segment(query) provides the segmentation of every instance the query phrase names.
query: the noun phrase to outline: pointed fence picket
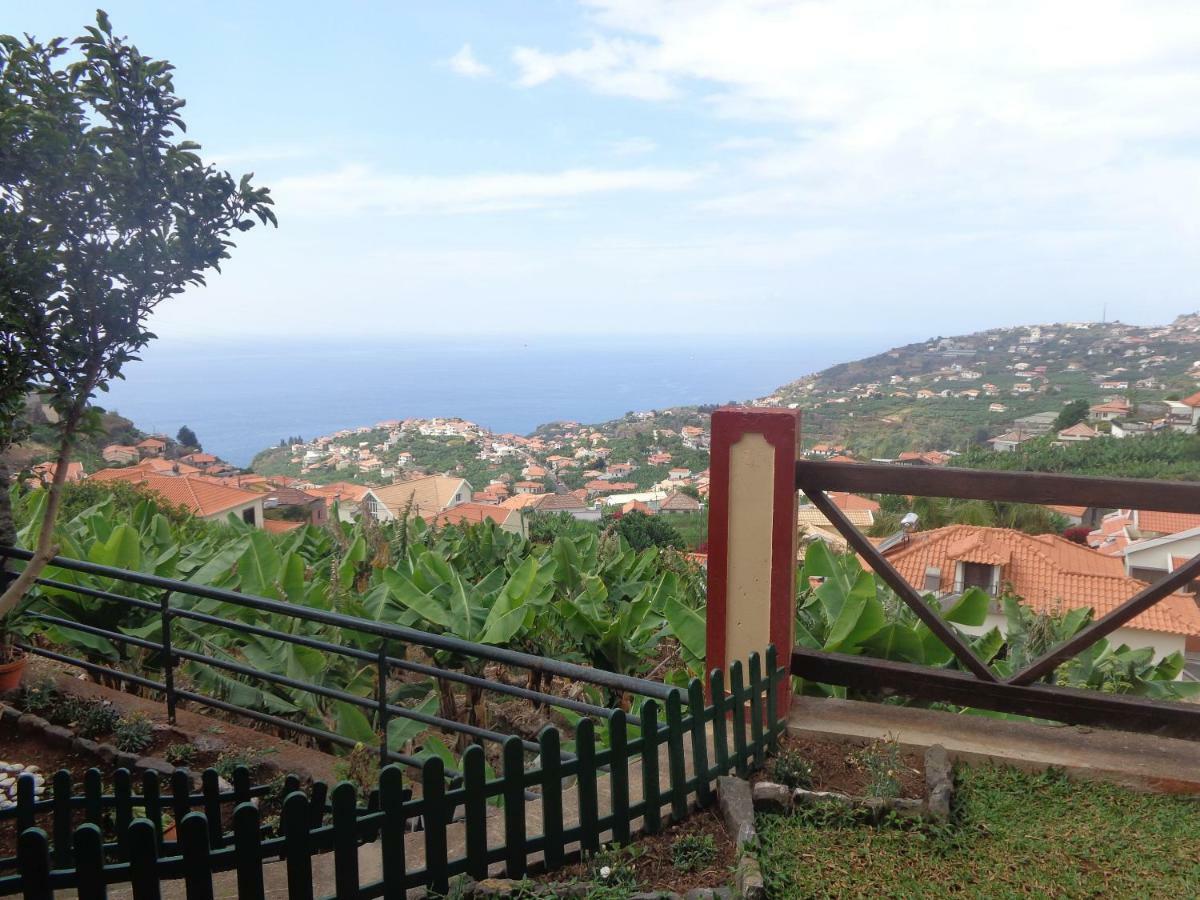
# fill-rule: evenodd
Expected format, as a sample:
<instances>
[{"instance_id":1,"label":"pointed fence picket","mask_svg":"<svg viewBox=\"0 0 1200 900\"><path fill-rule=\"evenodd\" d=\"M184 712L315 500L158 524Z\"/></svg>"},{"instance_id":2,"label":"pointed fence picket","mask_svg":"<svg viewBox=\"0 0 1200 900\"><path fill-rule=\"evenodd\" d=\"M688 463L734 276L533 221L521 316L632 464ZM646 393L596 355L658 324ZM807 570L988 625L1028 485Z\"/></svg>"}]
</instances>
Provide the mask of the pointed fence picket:
<instances>
[{"instance_id":1,"label":"pointed fence picket","mask_svg":"<svg viewBox=\"0 0 1200 900\"><path fill-rule=\"evenodd\" d=\"M668 693L664 703L646 697L632 723L625 710L615 709L601 726L587 717L576 724L572 754L563 752L562 734L546 725L535 744L513 736L504 740L500 775L489 779L483 747L469 746L449 787L444 760L431 755L420 764L421 796L413 798L398 764L382 769L377 788L361 800L355 785L314 783L305 792L295 775L284 779L277 837L266 830L257 803L269 787L252 785L247 769L237 769L225 791L215 769L201 772L197 794L186 769L173 773L167 795L157 772L142 773L139 792L129 771L117 770L108 796L99 769L84 774L81 794L74 791L69 773L55 773L42 800L30 775L18 778L18 806L0 815L14 820L19 832L17 857L0 860L0 894L49 899L55 890L75 890L84 900L107 897L107 885L127 884L136 900L156 900L163 881L182 877L189 898L212 898L214 873L233 871L239 898L265 898L264 866L281 859L290 898L314 898L313 855L332 852L334 896L401 898L418 885L443 894L460 872L480 879L501 865L509 877L524 877L533 861L550 870L579 855L596 853L607 840L626 844L638 829L652 834L662 829L664 812L672 822L686 817L690 806L711 803L716 777L760 766L784 729L776 704L780 679L787 677L772 646L762 659L753 653L744 668L735 661L726 676L719 669ZM381 880L361 885L359 846L379 842ZM502 805L503 846L488 837L492 803ZM463 855L450 858L450 828L461 828ZM410 870L405 853L414 846L423 849L424 868ZM168 810L177 826L177 838L167 838L163 817ZM540 809L540 834L530 834L529 810ZM640 767L641 796L632 795L630 771ZM607 775L607 809L601 809L600 774ZM565 808L572 793L578 821L568 823ZM526 769L526 753L535 746L539 765ZM38 822L50 826L53 842Z\"/></svg>"}]
</instances>

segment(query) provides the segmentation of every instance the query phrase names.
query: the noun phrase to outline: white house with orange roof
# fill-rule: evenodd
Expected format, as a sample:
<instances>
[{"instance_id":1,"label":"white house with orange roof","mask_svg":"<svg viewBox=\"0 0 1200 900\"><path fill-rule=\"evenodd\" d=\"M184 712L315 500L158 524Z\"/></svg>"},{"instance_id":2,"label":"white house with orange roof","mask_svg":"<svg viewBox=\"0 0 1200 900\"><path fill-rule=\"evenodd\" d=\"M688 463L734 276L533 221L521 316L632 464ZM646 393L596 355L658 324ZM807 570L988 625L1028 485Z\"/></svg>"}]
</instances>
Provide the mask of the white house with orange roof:
<instances>
[{"instance_id":1,"label":"white house with orange roof","mask_svg":"<svg viewBox=\"0 0 1200 900\"><path fill-rule=\"evenodd\" d=\"M994 598L983 627L963 629L978 634L995 627L1006 631L1005 615L997 598L1009 590L1026 605L1040 613L1060 615L1072 609L1091 608L1096 619L1112 611L1148 584L1127 574L1125 562L1055 535L1029 535L1015 530L966 525L953 525L908 535L885 554L890 562L916 589L943 598L953 597L970 587L978 587ZM1192 597L1176 592L1109 635L1110 646L1125 644L1132 648L1153 648L1156 659L1186 650L1188 642L1200 638L1200 609Z\"/></svg>"}]
</instances>

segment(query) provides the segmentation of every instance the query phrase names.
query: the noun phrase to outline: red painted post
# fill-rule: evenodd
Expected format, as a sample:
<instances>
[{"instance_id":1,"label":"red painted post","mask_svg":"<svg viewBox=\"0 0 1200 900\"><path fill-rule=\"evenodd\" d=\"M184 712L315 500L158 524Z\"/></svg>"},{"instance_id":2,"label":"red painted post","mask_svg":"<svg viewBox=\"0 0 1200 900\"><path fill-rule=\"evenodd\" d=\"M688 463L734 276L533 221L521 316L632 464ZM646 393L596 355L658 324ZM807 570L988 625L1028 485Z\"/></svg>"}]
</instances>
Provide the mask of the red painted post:
<instances>
[{"instance_id":1,"label":"red painted post","mask_svg":"<svg viewBox=\"0 0 1200 900\"><path fill-rule=\"evenodd\" d=\"M737 658L745 665L751 651L763 654L768 643L775 644L780 664L787 667L794 640L794 613L797 546L797 492L795 484L795 468L800 438L800 414L797 410L727 407L716 410L712 416L709 509L707 634L707 668L725 668ZM785 717L792 698L786 684L778 693L778 714Z\"/></svg>"}]
</instances>

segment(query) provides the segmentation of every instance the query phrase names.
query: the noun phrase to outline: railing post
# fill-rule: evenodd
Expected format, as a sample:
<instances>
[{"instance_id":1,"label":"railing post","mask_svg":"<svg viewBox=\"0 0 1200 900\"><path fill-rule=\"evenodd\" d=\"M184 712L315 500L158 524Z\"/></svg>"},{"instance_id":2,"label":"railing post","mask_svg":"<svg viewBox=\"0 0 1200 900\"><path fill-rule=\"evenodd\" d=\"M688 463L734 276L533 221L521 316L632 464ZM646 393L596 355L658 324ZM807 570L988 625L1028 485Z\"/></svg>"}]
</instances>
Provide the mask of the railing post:
<instances>
[{"instance_id":1,"label":"railing post","mask_svg":"<svg viewBox=\"0 0 1200 900\"><path fill-rule=\"evenodd\" d=\"M176 722L176 699L174 685L174 657L172 652L170 599L172 591L164 591L160 599L161 621L161 642L163 658L164 676L168 722L173 726Z\"/></svg>"},{"instance_id":2,"label":"railing post","mask_svg":"<svg viewBox=\"0 0 1200 900\"><path fill-rule=\"evenodd\" d=\"M782 653L790 653L794 640L795 577L797 562L797 496L795 468L800 440L800 414L797 410L726 407L713 412L710 473L707 632L707 669L726 668L736 660L746 665L752 652L762 654L771 643ZM785 685L777 694L778 714L784 716L790 704L790 692Z\"/></svg>"},{"instance_id":3,"label":"railing post","mask_svg":"<svg viewBox=\"0 0 1200 900\"><path fill-rule=\"evenodd\" d=\"M377 703L378 711L377 718L380 735L380 770L389 764L387 689L387 653L388 643L385 639L380 645L377 658Z\"/></svg>"}]
</instances>

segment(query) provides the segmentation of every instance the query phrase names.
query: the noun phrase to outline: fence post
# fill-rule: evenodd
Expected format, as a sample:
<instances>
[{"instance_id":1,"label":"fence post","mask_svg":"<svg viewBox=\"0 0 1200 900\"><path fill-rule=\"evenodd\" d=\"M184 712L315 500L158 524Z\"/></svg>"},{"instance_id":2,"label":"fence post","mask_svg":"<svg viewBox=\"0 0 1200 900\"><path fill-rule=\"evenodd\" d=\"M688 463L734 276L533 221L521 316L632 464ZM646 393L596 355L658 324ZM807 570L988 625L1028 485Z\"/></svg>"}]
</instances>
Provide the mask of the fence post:
<instances>
[{"instance_id":1,"label":"fence post","mask_svg":"<svg viewBox=\"0 0 1200 900\"><path fill-rule=\"evenodd\" d=\"M797 495L795 469L800 439L800 413L795 410L726 407L712 414L707 623L707 667L724 669L737 660L746 662L753 651L761 653L771 644L788 653L794 644L794 615L797 544ZM785 715L791 698L786 685L776 698L781 715Z\"/></svg>"},{"instance_id":2,"label":"fence post","mask_svg":"<svg viewBox=\"0 0 1200 900\"><path fill-rule=\"evenodd\" d=\"M264 883L259 809L249 802L242 802L235 808L233 816L233 829L236 858L237 885L238 897L242 900L264 900Z\"/></svg>"},{"instance_id":3,"label":"fence post","mask_svg":"<svg viewBox=\"0 0 1200 900\"><path fill-rule=\"evenodd\" d=\"M643 817L644 829L648 834L656 834L661 828L661 797L659 781L658 728L658 704L652 699L647 699L643 704L640 713L641 722L642 770L644 809Z\"/></svg>"},{"instance_id":4,"label":"fence post","mask_svg":"<svg viewBox=\"0 0 1200 900\"><path fill-rule=\"evenodd\" d=\"M212 826L206 821L206 815L197 811L188 814L178 826L186 893L188 900L213 900L212 872L210 860L210 851L209 834ZM221 825L218 821L218 832Z\"/></svg>"},{"instance_id":5,"label":"fence post","mask_svg":"<svg viewBox=\"0 0 1200 900\"><path fill-rule=\"evenodd\" d=\"M285 840L287 895L292 900L313 900L313 887L309 823L310 815L308 798L301 792L295 792L288 795L284 801L281 818L281 824Z\"/></svg>"},{"instance_id":6,"label":"fence post","mask_svg":"<svg viewBox=\"0 0 1200 900\"><path fill-rule=\"evenodd\" d=\"M691 719L691 728L693 769L697 779L696 795L698 804L702 807L708 805L712 796L707 748L706 717L703 686L699 678L691 678L688 684L688 700Z\"/></svg>"},{"instance_id":7,"label":"fence post","mask_svg":"<svg viewBox=\"0 0 1200 900\"><path fill-rule=\"evenodd\" d=\"M425 860L429 891L444 894L448 892L447 847L447 827L445 801L445 776L443 759L432 755L424 761L422 768L422 805L425 833Z\"/></svg>"},{"instance_id":8,"label":"fence post","mask_svg":"<svg viewBox=\"0 0 1200 900\"><path fill-rule=\"evenodd\" d=\"M174 725L176 721L176 700L174 684L174 657L172 649L171 632L171 620L170 603L171 591L164 591L160 600L161 632L161 642L163 658L164 680L168 718L169 724Z\"/></svg>"},{"instance_id":9,"label":"fence post","mask_svg":"<svg viewBox=\"0 0 1200 900\"><path fill-rule=\"evenodd\" d=\"M502 767L504 812L505 856L505 877L518 880L524 877L526 866L526 834L524 788L524 752L521 738L510 735L503 744Z\"/></svg>"},{"instance_id":10,"label":"fence post","mask_svg":"<svg viewBox=\"0 0 1200 900\"><path fill-rule=\"evenodd\" d=\"M388 900L403 900L406 896L405 820L403 776L400 767L396 765L388 765L380 772L380 806L384 816L380 839L383 873L384 891L383 896Z\"/></svg>"},{"instance_id":11,"label":"fence post","mask_svg":"<svg viewBox=\"0 0 1200 900\"><path fill-rule=\"evenodd\" d=\"M687 816L687 800L686 767L680 691L676 688L668 695L665 706L668 729L668 769L671 803L671 821L680 821Z\"/></svg>"},{"instance_id":12,"label":"fence post","mask_svg":"<svg viewBox=\"0 0 1200 900\"><path fill-rule=\"evenodd\" d=\"M70 864L72 856L72 782L70 772L64 769L57 772L53 779L53 830L54 838L53 851L55 868L65 868Z\"/></svg>"},{"instance_id":13,"label":"fence post","mask_svg":"<svg viewBox=\"0 0 1200 900\"><path fill-rule=\"evenodd\" d=\"M357 816L357 790L351 782L341 782L332 790L332 821L336 896L341 897L355 897L359 888L358 850L356 830Z\"/></svg>"},{"instance_id":14,"label":"fence post","mask_svg":"<svg viewBox=\"0 0 1200 900\"><path fill-rule=\"evenodd\" d=\"M610 757L610 783L613 841L622 846L630 842L630 815L629 766L627 721L625 712L618 708L613 713L608 722Z\"/></svg>"},{"instance_id":15,"label":"fence post","mask_svg":"<svg viewBox=\"0 0 1200 900\"><path fill-rule=\"evenodd\" d=\"M578 772L576 784L577 790L581 850L586 855L594 855L600 850L598 802L598 789L594 721L590 718L581 719L576 728L576 749Z\"/></svg>"},{"instance_id":16,"label":"fence post","mask_svg":"<svg viewBox=\"0 0 1200 900\"><path fill-rule=\"evenodd\" d=\"M561 768L561 742L558 730L554 726L546 725L539 735L541 771L541 785L543 832L545 836L544 858L547 869L556 869L563 864L564 855L563 832L563 798Z\"/></svg>"},{"instance_id":17,"label":"fence post","mask_svg":"<svg viewBox=\"0 0 1200 900\"><path fill-rule=\"evenodd\" d=\"M49 877L51 869L48 838L45 832L39 828L28 828L19 834L17 845L17 854L19 870L21 874L24 897L29 900L45 898L49 900L53 896Z\"/></svg>"},{"instance_id":18,"label":"fence post","mask_svg":"<svg viewBox=\"0 0 1200 900\"><path fill-rule=\"evenodd\" d=\"M77 877L77 889L79 900L105 900L107 893L103 869L104 863L103 837L98 826L88 823L79 826L74 833L75 866Z\"/></svg>"},{"instance_id":19,"label":"fence post","mask_svg":"<svg viewBox=\"0 0 1200 900\"><path fill-rule=\"evenodd\" d=\"M388 764L389 758L388 729L387 686L387 641L383 640L380 645L377 658L377 723L380 734L380 769Z\"/></svg>"},{"instance_id":20,"label":"fence post","mask_svg":"<svg viewBox=\"0 0 1200 900\"><path fill-rule=\"evenodd\" d=\"M487 809L485 755L484 747L473 743L467 748L462 757L464 808L465 847L468 873L474 879L481 880L487 877L488 861Z\"/></svg>"}]
</instances>

